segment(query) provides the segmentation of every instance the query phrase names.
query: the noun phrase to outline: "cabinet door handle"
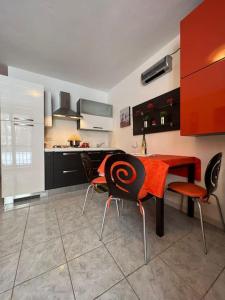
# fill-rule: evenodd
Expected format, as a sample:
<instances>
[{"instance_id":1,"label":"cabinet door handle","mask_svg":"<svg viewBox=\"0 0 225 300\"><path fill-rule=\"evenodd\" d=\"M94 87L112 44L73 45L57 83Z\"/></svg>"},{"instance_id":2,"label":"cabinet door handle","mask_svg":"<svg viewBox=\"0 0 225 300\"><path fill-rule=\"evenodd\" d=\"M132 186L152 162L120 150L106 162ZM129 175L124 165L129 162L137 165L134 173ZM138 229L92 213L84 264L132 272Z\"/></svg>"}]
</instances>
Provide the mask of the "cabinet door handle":
<instances>
[{"instance_id":1,"label":"cabinet door handle","mask_svg":"<svg viewBox=\"0 0 225 300\"><path fill-rule=\"evenodd\" d=\"M63 170L63 174L72 173L74 173L78 171L79 170Z\"/></svg>"},{"instance_id":2,"label":"cabinet door handle","mask_svg":"<svg viewBox=\"0 0 225 300\"><path fill-rule=\"evenodd\" d=\"M35 125L31 124L18 123L14 123L15 126L27 126L32 127Z\"/></svg>"},{"instance_id":3,"label":"cabinet door handle","mask_svg":"<svg viewBox=\"0 0 225 300\"><path fill-rule=\"evenodd\" d=\"M94 155L97 154L101 154L101 151L89 151L87 152L89 156L90 154L90 156L94 154Z\"/></svg>"},{"instance_id":4,"label":"cabinet door handle","mask_svg":"<svg viewBox=\"0 0 225 300\"><path fill-rule=\"evenodd\" d=\"M98 129L103 129L103 127L97 126L93 126L93 128Z\"/></svg>"},{"instance_id":5,"label":"cabinet door handle","mask_svg":"<svg viewBox=\"0 0 225 300\"><path fill-rule=\"evenodd\" d=\"M33 119L27 118L14 117L13 119L16 120L20 121L18 120L25 121L35 121Z\"/></svg>"},{"instance_id":6,"label":"cabinet door handle","mask_svg":"<svg viewBox=\"0 0 225 300\"><path fill-rule=\"evenodd\" d=\"M78 153L71 153L65 152L61 154L64 156L76 155Z\"/></svg>"}]
</instances>

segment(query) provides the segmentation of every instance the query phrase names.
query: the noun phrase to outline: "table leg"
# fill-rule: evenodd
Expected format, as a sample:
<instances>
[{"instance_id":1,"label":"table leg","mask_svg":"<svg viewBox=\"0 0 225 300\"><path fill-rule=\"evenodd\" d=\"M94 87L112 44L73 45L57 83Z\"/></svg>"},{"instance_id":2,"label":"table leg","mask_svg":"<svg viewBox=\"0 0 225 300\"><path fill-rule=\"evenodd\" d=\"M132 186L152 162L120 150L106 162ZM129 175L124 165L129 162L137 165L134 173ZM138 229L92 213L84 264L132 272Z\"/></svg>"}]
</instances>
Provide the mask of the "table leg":
<instances>
[{"instance_id":1,"label":"table leg","mask_svg":"<svg viewBox=\"0 0 225 300\"><path fill-rule=\"evenodd\" d=\"M164 198L156 198L156 234L161 237L164 235Z\"/></svg>"},{"instance_id":2,"label":"table leg","mask_svg":"<svg viewBox=\"0 0 225 300\"><path fill-rule=\"evenodd\" d=\"M195 175L195 166L194 164L190 164L188 168L188 182L190 183L194 183ZM187 215L190 217L194 217L194 202L191 197L188 197L188 206Z\"/></svg>"}]
</instances>

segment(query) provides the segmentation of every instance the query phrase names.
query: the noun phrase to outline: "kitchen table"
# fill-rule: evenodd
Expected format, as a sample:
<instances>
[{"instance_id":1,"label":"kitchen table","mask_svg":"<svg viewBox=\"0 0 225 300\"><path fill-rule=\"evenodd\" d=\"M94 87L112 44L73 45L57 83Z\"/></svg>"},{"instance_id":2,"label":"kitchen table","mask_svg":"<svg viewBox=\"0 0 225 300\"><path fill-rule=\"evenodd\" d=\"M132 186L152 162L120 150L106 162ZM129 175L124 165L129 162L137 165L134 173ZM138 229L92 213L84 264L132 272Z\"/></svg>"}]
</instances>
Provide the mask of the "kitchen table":
<instances>
[{"instance_id":1,"label":"kitchen table","mask_svg":"<svg viewBox=\"0 0 225 300\"><path fill-rule=\"evenodd\" d=\"M145 180L140 192L139 196L143 197L150 194L156 197L156 234L160 237L164 235L164 195L166 180L168 173L177 175L187 177L188 181L192 183L196 180L201 180L201 162L198 158L194 157L184 156L171 155L167 155L155 154L157 155L145 156L137 156L142 162L145 168L146 175ZM188 216L193 217L194 215L194 204L190 197L188 199L188 208L187 212ZM108 157L107 155L102 162L98 169L99 174L104 174L105 163Z\"/></svg>"}]
</instances>

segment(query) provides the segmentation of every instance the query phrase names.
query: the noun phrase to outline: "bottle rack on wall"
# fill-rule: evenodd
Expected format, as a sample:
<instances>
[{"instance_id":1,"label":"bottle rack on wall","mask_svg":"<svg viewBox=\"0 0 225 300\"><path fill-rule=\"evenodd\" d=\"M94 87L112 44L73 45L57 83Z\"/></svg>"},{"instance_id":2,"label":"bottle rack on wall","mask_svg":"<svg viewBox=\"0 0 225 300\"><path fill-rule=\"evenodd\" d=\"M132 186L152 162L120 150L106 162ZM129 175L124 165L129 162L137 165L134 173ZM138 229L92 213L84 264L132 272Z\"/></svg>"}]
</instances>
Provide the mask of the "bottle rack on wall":
<instances>
[{"instance_id":1,"label":"bottle rack on wall","mask_svg":"<svg viewBox=\"0 0 225 300\"><path fill-rule=\"evenodd\" d=\"M144 133L147 134L160 132L171 131L180 129L180 87L157 97L153 99L147 101L132 108L133 112L133 135L140 135Z\"/></svg>"}]
</instances>

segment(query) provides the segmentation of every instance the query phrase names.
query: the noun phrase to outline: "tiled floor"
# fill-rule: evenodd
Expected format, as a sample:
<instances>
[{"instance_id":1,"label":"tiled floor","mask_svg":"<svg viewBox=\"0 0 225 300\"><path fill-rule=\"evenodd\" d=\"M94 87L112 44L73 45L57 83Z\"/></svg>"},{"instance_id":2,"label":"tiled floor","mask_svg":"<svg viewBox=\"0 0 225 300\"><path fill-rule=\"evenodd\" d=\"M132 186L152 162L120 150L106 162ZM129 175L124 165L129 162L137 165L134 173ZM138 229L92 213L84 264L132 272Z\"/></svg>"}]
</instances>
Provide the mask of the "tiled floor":
<instances>
[{"instance_id":1,"label":"tiled floor","mask_svg":"<svg viewBox=\"0 0 225 300\"><path fill-rule=\"evenodd\" d=\"M81 208L85 190L54 196L28 204L23 207L17 206L14 210L5 212L0 208L0 300L16 299L20 300L27 299L39 300L52 299L89 299L99 299L104 300L123 299L127 300L140 299L164 299L168 300L189 299L221 300L225 298L225 234L212 226L206 225L206 234L209 253L205 256L202 249L200 228L198 220L190 218L169 206L165 207L165 235L162 239L155 235L155 216L154 203L146 203L148 250L149 264L144 266L142 232L142 221L136 206L132 203L126 203L119 219L113 202L108 213L102 242L99 241L99 232L106 195L96 195L93 200L89 201L85 215L81 217Z\"/></svg>"}]
</instances>

